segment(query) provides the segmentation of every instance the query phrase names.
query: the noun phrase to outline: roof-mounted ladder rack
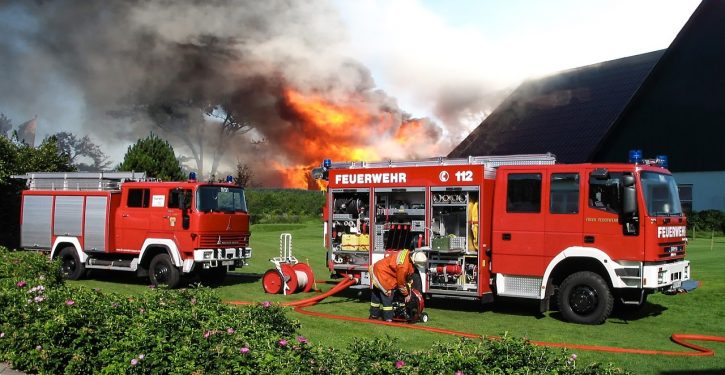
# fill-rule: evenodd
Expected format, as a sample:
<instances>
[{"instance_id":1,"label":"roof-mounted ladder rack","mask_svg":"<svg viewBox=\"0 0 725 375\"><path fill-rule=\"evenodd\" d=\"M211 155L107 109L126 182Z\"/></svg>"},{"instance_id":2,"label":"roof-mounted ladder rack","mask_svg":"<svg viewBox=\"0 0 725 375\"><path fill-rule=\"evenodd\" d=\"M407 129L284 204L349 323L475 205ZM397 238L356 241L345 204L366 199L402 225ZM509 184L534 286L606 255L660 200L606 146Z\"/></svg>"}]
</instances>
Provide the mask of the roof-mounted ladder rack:
<instances>
[{"instance_id":1,"label":"roof-mounted ladder rack","mask_svg":"<svg viewBox=\"0 0 725 375\"><path fill-rule=\"evenodd\" d=\"M126 181L147 181L146 172L30 172L23 175L13 175L12 178L27 180L28 190L119 190L122 183Z\"/></svg>"},{"instance_id":2,"label":"roof-mounted ladder rack","mask_svg":"<svg viewBox=\"0 0 725 375\"><path fill-rule=\"evenodd\" d=\"M471 156L464 158L452 158L438 157L418 160L402 161L392 161L366 162L362 161L356 162L335 162L331 163L330 169L347 169L370 168L403 167L436 166L455 165L478 164L484 164L493 167L497 167L503 165L548 165L556 163L556 156L550 153L544 154L525 154L513 155Z\"/></svg>"}]
</instances>

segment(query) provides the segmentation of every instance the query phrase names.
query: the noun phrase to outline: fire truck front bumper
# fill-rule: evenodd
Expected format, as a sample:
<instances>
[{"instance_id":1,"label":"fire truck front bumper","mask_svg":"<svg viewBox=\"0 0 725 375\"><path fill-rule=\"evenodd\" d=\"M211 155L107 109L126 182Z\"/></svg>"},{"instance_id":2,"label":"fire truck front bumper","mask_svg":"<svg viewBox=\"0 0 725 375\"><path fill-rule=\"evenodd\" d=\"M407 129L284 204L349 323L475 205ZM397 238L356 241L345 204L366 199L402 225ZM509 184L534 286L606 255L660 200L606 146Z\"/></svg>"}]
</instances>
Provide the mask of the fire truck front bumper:
<instances>
[{"instance_id":1,"label":"fire truck front bumper","mask_svg":"<svg viewBox=\"0 0 725 375\"><path fill-rule=\"evenodd\" d=\"M643 288L648 289L654 289L667 294L672 294L677 293L683 289L683 283L687 282L690 278L690 262L685 260L676 262L653 264L648 264L643 267Z\"/></svg>"},{"instance_id":2,"label":"fire truck front bumper","mask_svg":"<svg viewBox=\"0 0 725 375\"><path fill-rule=\"evenodd\" d=\"M200 249L194 250L194 267L204 268L202 269L214 268L222 266L230 267L231 269L248 265L247 264L246 260L252 257L252 249L247 247L248 248L228 248L206 249Z\"/></svg>"}]
</instances>

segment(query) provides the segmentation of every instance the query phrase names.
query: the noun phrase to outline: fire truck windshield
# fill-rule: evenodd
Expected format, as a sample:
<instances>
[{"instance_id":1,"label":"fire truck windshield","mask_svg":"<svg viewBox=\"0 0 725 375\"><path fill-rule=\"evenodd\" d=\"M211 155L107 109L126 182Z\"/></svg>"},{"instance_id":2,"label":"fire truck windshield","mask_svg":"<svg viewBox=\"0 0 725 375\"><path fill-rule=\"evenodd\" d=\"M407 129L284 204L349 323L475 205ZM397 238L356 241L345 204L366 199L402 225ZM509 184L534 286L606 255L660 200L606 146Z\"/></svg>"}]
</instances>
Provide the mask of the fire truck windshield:
<instances>
[{"instance_id":1,"label":"fire truck windshield","mask_svg":"<svg viewBox=\"0 0 725 375\"><path fill-rule=\"evenodd\" d=\"M197 190L196 203L196 210L204 212L248 212L243 188L235 187L212 186L202 186Z\"/></svg>"},{"instance_id":2,"label":"fire truck windshield","mask_svg":"<svg viewBox=\"0 0 725 375\"><path fill-rule=\"evenodd\" d=\"M679 199L678 190L675 180L671 175L654 172L643 171L640 176L647 211L650 216L682 216L682 211L681 204Z\"/></svg>"}]
</instances>

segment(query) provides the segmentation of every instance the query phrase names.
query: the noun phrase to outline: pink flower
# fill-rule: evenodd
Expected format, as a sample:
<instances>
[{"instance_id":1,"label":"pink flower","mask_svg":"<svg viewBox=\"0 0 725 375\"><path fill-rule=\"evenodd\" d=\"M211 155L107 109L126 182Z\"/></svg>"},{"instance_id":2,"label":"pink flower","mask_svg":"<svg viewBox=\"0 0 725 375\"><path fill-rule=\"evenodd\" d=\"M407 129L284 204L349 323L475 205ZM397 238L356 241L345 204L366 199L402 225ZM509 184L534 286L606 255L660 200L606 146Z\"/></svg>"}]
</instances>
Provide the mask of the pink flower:
<instances>
[{"instance_id":1,"label":"pink flower","mask_svg":"<svg viewBox=\"0 0 725 375\"><path fill-rule=\"evenodd\" d=\"M4 332L0 332L0 338L4 338L5 334Z\"/></svg>"},{"instance_id":2,"label":"pink flower","mask_svg":"<svg viewBox=\"0 0 725 375\"><path fill-rule=\"evenodd\" d=\"M269 308L271 306L271 302L267 301L264 301L260 304L265 308Z\"/></svg>"},{"instance_id":3,"label":"pink flower","mask_svg":"<svg viewBox=\"0 0 725 375\"><path fill-rule=\"evenodd\" d=\"M24 281L20 281L16 283L16 286L20 288L22 288L26 286L28 284Z\"/></svg>"},{"instance_id":4,"label":"pink flower","mask_svg":"<svg viewBox=\"0 0 725 375\"><path fill-rule=\"evenodd\" d=\"M282 347L286 347L288 343L289 342L285 339L282 339L278 341L279 346Z\"/></svg>"},{"instance_id":5,"label":"pink flower","mask_svg":"<svg viewBox=\"0 0 725 375\"><path fill-rule=\"evenodd\" d=\"M139 362L138 359L135 358L130 361L130 362L132 366L136 366L138 363Z\"/></svg>"},{"instance_id":6,"label":"pink flower","mask_svg":"<svg viewBox=\"0 0 725 375\"><path fill-rule=\"evenodd\" d=\"M206 339L208 339L211 335L211 331L205 331L204 335L202 336Z\"/></svg>"},{"instance_id":7,"label":"pink flower","mask_svg":"<svg viewBox=\"0 0 725 375\"><path fill-rule=\"evenodd\" d=\"M304 337L302 336L297 336L296 339L300 344L306 344L310 342Z\"/></svg>"},{"instance_id":8,"label":"pink flower","mask_svg":"<svg viewBox=\"0 0 725 375\"><path fill-rule=\"evenodd\" d=\"M71 306L75 304L75 301L71 299L67 300L66 300L65 304L68 306Z\"/></svg>"},{"instance_id":9,"label":"pink flower","mask_svg":"<svg viewBox=\"0 0 725 375\"><path fill-rule=\"evenodd\" d=\"M138 357L139 360L143 360L145 358L145 354L139 354Z\"/></svg>"},{"instance_id":10,"label":"pink flower","mask_svg":"<svg viewBox=\"0 0 725 375\"><path fill-rule=\"evenodd\" d=\"M41 345L37 345L35 349L37 350L41 350L42 348L42 346Z\"/></svg>"},{"instance_id":11,"label":"pink flower","mask_svg":"<svg viewBox=\"0 0 725 375\"><path fill-rule=\"evenodd\" d=\"M574 361L575 360L577 359L577 355L575 354L571 354L570 359Z\"/></svg>"},{"instance_id":12,"label":"pink flower","mask_svg":"<svg viewBox=\"0 0 725 375\"><path fill-rule=\"evenodd\" d=\"M230 328L227 329L227 333L230 334L234 334L235 332L235 330L234 329L230 327Z\"/></svg>"},{"instance_id":13,"label":"pink flower","mask_svg":"<svg viewBox=\"0 0 725 375\"><path fill-rule=\"evenodd\" d=\"M399 369L405 366L405 362L401 360L397 360L399 361L396 361L395 366L398 370Z\"/></svg>"},{"instance_id":14,"label":"pink flower","mask_svg":"<svg viewBox=\"0 0 725 375\"><path fill-rule=\"evenodd\" d=\"M455 375L466 375L461 371L459 370L455 372Z\"/></svg>"},{"instance_id":15,"label":"pink flower","mask_svg":"<svg viewBox=\"0 0 725 375\"><path fill-rule=\"evenodd\" d=\"M249 348L245 346L240 349L240 353L244 355L248 354L250 351L250 349Z\"/></svg>"}]
</instances>

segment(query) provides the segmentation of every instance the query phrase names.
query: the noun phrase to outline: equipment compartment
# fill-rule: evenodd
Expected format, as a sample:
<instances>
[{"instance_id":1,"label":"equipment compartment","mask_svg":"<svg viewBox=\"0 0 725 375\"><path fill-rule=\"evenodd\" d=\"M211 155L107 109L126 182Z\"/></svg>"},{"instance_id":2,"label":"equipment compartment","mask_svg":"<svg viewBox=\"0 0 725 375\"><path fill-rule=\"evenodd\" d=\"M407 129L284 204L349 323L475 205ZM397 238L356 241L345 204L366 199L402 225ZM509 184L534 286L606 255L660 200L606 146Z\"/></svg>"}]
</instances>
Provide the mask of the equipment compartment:
<instances>
[{"instance_id":1,"label":"equipment compartment","mask_svg":"<svg viewBox=\"0 0 725 375\"><path fill-rule=\"evenodd\" d=\"M422 245L425 228L425 216L426 210L425 188L381 188L375 190L375 215L374 252L380 252L404 249L413 249Z\"/></svg>"}]
</instances>

